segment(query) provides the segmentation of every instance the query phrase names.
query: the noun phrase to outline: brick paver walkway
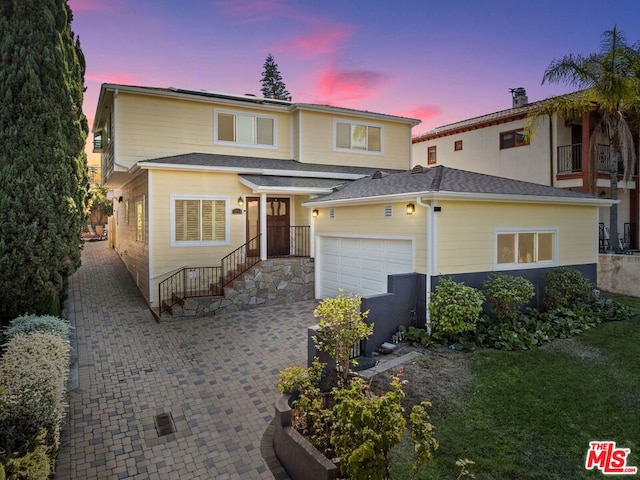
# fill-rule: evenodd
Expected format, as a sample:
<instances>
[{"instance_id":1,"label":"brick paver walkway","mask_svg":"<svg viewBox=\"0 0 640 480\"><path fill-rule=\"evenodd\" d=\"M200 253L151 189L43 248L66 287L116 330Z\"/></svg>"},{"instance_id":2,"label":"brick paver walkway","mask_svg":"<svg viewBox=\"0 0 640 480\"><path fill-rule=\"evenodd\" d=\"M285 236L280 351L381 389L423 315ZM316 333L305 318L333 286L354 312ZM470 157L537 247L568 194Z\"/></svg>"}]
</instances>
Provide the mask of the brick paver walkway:
<instances>
[{"instance_id":1,"label":"brick paver walkway","mask_svg":"<svg viewBox=\"0 0 640 480\"><path fill-rule=\"evenodd\" d=\"M279 479L287 477L279 465L273 466L268 456L268 442L263 438L273 415L278 371L292 364L305 364L307 327L314 323L312 312L316 302L303 302L205 318L157 323L115 251L108 249L106 241L85 244L82 266L70 280L70 296L67 311L76 326L78 365L78 388L71 391L68 424L64 429L56 479L132 478L137 479ZM170 412L177 432L164 437L157 434L154 417Z\"/></svg>"}]
</instances>

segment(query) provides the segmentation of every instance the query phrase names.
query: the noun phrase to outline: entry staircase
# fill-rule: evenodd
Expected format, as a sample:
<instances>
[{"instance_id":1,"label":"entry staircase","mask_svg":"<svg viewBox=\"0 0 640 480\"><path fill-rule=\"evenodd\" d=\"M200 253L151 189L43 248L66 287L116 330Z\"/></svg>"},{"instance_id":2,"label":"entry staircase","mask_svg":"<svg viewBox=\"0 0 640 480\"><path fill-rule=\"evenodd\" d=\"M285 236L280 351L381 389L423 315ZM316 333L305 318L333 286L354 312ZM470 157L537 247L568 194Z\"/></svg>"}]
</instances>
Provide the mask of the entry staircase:
<instances>
[{"instance_id":1,"label":"entry staircase","mask_svg":"<svg viewBox=\"0 0 640 480\"><path fill-rule=\"evenodd\" d=\"M183 305L186 298L213 296L223 296L225 288L260 262L260 256L251 254L259 251L261 234L259 234L223 258L219 266L191 267L184 267L161 282L158 287L159 311L159 316L165 314L172 315L174 305Z\"/></svg>"}]
</instances>

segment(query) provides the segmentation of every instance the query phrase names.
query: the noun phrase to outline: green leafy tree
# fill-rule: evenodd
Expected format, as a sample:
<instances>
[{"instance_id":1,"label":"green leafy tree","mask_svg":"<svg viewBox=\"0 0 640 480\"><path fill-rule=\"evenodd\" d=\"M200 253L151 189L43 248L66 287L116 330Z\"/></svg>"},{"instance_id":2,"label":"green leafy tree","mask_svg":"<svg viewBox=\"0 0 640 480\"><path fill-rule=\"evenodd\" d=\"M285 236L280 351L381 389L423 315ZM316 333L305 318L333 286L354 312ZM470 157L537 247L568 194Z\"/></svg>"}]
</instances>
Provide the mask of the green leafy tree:
<instances>
[{"instance_id":1,"label":"green leafy tree","mask_svg":"<svg viewBox=\"0 0 640 480\"><path fill-rule=\"evenodd\" d=\"M80 265L80 235L85 216L88 185L86 161L84 149L88 126L81 109L83 100L85 63L80 44L71 29L72 13L66 0L3 0L0 4L0 142L0 292L0 322L26 313L59 314L67 277Z\"/></svg>"},{"instance_id":2,"label":"green leafy tree","mask_svg":"<svg viewBox=\"0 0 640 480\"><path fill-rule=\"evenodd\" d=\"M89 222L96 224L106 224L107 218L113 214L113 202L107 198L108 189L98 184L93 184L91 188L89 196Z\"/></svg>"},{"instance_id":3,"label":"green leafy tree","mask_svg":"<svg viewBox=\"0 0 640 480\"><path fill-rule=\"evenodd\" d=\"M318 336L314 337L315 344L318 349L327 353L334 359L339 370L342 385L346 385L348 380L351 349L359 342L368 338L373 332L374 324L368 325L363 321L367 318L369 311L361 312L361 297L350 293L346 296L341 288L337 297L324 299L314 310L314 316L320 318Z\"/></svg>"},{"instance_id":4,"label":"green leafy tree","mask_svg":"<svg viewBox=\"0 0 640 480\"><path fill-rule=\"evenodd\" d=\"M263 66L264 70L263 70L261 82L262 86L261 90L264 98L267 98L291 101L291 95L287 90L277 65L271 53L269 53Z\"/></svg>"},{"instance_id":5,"label":"green leafy tree","mask_svg":"<svg viewBox=\"0 0 640 480\"><path fill-rule=\"evenodd\" d=\"M530 113L530 126L540 117L557 114L565 118L573 118L594 111L597 118L594 133L600 133L609 143L609 164L611 199L618 200L618 165L623 164L623 179L628 180L633 173L636 157L632 133L628 122L630 114L636 113L640 105L640 48L627 45L624 34L615 27L606 31L602 35L600 51L586 56L570 54L551 62L544 73L542 83L562 83L582 90L574 94L554 98L543 102ZM592 176L590 188L594 193L597 178L598 166L597 143L598 134L591 137L590 171ZM610 213L610 235L612 239L618 239L618 205L613 204ZM611 243L617 248L616 242Z\"/></svg>"}]
</instances>

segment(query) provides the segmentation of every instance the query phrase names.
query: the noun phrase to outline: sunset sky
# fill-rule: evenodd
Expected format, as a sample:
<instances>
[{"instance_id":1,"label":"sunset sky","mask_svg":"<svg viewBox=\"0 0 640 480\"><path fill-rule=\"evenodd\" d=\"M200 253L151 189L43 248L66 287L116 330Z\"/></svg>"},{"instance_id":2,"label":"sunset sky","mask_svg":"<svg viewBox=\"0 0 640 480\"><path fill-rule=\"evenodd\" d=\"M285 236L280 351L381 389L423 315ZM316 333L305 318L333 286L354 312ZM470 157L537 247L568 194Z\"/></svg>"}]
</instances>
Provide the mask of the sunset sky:
<instances>
[{"instance_id":1,"label":"sunset sky","mask_svg":"<svg viewBox=\"0 0 640 480\"><path fill-rule=\"evenodd\" d=\"M552 60L570 53L585 54L598 51L602 32L617 25L631 44L640 40L640 0L542 0L522 2L496 0L398 1L326 0L322 1L264 0L68 0L74 13L73 30L80 38L87 64L84 112L92 123L100 87L102 82L260 95L260 80L266 55L272 53L294 101L326 104L419 118L423 123L414 128L414 136L441 125L511 107L510 88L524 87L531 102L572 90L565 86L541 85L542 74Z\"/></svg>"}]
</instances>

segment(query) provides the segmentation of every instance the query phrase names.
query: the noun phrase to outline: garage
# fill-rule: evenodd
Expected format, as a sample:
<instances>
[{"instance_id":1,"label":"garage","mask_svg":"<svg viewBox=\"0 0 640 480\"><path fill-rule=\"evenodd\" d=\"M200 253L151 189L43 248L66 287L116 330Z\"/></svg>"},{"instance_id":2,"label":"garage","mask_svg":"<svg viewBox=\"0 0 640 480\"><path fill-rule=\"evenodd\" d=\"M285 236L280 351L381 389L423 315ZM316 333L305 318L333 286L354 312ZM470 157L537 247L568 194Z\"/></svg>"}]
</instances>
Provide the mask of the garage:
<instances>
[{"instance_id":1,"label":"garage","mask_svg":"<svg viewBox=\"0 0 640 480\"><path fill-rule=\"evenodd\" d=\"M336 296L341 288L346 293L355 293L366 296L387 292L387 275L397 273L410 273L414 271L413 260L413 245L411 239L369 238L321 236L318 238L317 273L317 281L319 297L323 298Z\"/></svg>"}]
</instances>

